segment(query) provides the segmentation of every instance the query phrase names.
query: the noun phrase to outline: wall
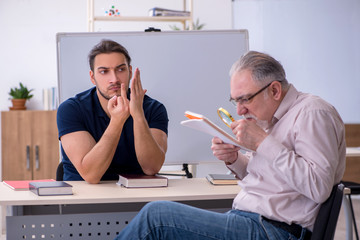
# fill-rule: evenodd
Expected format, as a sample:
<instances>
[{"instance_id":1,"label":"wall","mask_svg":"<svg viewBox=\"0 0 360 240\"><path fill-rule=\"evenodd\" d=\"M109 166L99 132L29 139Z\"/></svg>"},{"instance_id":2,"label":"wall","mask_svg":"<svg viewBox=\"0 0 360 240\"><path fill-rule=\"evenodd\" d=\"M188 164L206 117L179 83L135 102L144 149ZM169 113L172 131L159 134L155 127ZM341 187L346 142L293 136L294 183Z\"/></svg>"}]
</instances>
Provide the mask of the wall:
<instances>
[{"instance_id":1,"label":"wall","mask_svg":"<svg viewBox=\"0 0 360 240\"><path fill-rule=\"evenodd\" d=\"M346 123L360 123L360 115L359 107L360 101L360 43L360 2L356 0L349 0L343 1L333 0L238 0L234 2L234 20L233 24L235 28L245 28L249 30L249 44L251 50L265 51L281 61L285 68L288 80L295 85L298 90L305 92L310 92L320 96L335 106Z\"/></svg>"},{"instance_id":2,"label":"wall","mask_svg":"<svg viewBox=\"0 0 360 240\"><path fill-rule=\"evenodd\" d=\"M194 18L206 24L205 29L230 29L231 27L249 30L250 49L265 51L277 58L284 64L289 81L295 83L299 90L321 95L325 91L325 98L337 107L347 123L360 122L360 113L358 109L360 93L352 99L346 92L348 85L356 90L360 89L359 73L360 49L360 2L356 0L238 0L234 1L234 10L231 14L231 0L194 0ZM87 30L86 15L86 0L73 1L69 0L0 0L0 7L0 69L2 86L0 90L0 110L7 110L10 105L7 94L11 86L16 86L20 80L31 88L35 89L35 97L28 104L28 109L42 109L42 89L57 85L55 36L56 32L82 32ZM149 8L153 7L148 0L135 0L129 1L121 0L121 6L116 6L124 15L139 14L146 15ZM118 31L141 30L149 26L159 27L159 23L139 24L123 23ZM160 0L155 3L158 7L178 8L178 0L169 1ZM208 169L198 170L200 176L204 175ZM103 2L106 8L112 1L97 0ZM107 26L103 25L97 28L105 31ZM169 23L161 26L162 29L168 28ZM343 115L351 110L354 115ZM234 21L230 20L233 14Z\"/></svg>"},{"instance_id":3,"label":"wall","mask_svg":"<svg viewBox=\"0 0 360 240\"><path fill-rule=\"evenodd\" d=\"M11 104L8 93L10 88L18 85L20 81L30 88L34 89L34 97L27 104L27 108L31 110L43 109L42 98L42 89L57 86L56 43L56 32L87 32L87 0L73 0L0 0L0 71L1 75L0 102L0 111L7 111ZM194 0L193 8L194 12L194 20L199 19L201 23L206 23L204 29L210 30L225 29L231 29L231 0ZM155 1L143 0L119 1L97 0L95 7L98 14L102 16L104 9L109 8L113 3L123 16L147 16L149 9L156 6L173 9L182 9L183 0L159 0ZM96 22L94 31L142 31L150 26L170 31L169 25L176 25L180 27L180 23L139 22L133 23L129 22L101 23Z\"/></svg>"},{"instance_id":4,"label":"wall","mask_svg":"<svg viewBox=\"0 0 360 240\"><path fill-rule=\"evenodd\" d=\"M7 110L11 103L8 99L8 93L10 88L18 85L20 81L30 88L34 89L35 96L27 104L28 109L42 109L42 89L57 86L56 51L56 32L87 32L87 0L81 0L74 1L68 0L0 0L0 29L1 33L0 42L0 68L2 83L0 90L0 110ZM194 0L194 19L206 24L205 29L231 29L231 0ZM120 1L96 0L96 8L99 15L112 4L125 16L147 16L149 9L155 6L174 9L182 9L182 0L167 1L163 0L153 1L144 0ZM96 22L95 31L142 31L150 26L154 26L163 30L170 30L169 25L175 25L182 26L178 23L140 22L133 23L129 22L103 23ZM216 19L215 14L221 16Z\"/></svg>"}]
</instances>

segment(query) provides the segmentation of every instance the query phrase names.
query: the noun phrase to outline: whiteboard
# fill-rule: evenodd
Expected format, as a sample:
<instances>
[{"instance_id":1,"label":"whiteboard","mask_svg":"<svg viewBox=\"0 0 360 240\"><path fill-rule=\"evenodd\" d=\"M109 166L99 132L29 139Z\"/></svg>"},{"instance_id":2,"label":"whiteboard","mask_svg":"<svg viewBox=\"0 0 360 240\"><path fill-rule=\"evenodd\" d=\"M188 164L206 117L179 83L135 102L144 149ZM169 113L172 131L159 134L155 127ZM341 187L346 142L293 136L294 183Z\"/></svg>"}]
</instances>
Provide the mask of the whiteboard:
<instances>
[{"instance_id":1,"label":"whiteboard","mask_svg":"<svg viewBox=\"0 0 360 240\"><path fill-rule=\"evenodd\" d=\"M225 31L179 31L157 32L115 32L57 33L57 55L59 103L93 86L89 78L88 54L93 47L103 39L111 39L123 45L128 50L132 60L133 69L137 67L140 69L143 88L147 90L147 95L163 103L167 110L169 119L168 138L168 148L165 161L166 165L187 163L192 164L203 162L213 162L218 161L212 154L210 147L212 136L180 125L181 120L186 120L184 114L187 110L205 115L211 120L228 131L217 115L217 108L222 107L228 110L235 117L236 111L229 101L230 91L229 71L232 64L244 53L248 50L248 30L227 30Z\"/></svg>"}]
</instances>

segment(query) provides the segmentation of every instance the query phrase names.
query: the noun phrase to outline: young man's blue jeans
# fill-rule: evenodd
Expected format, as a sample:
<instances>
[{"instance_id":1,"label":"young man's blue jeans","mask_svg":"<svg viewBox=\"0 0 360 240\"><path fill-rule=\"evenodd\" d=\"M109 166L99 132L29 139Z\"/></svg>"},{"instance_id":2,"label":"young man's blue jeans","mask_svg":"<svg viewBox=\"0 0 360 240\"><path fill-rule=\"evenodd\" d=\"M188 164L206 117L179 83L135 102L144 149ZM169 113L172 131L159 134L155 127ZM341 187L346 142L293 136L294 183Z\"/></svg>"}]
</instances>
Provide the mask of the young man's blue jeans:
<instances>
[{"instance_id":1,"label":"young man's blue jeans","mask_svg":"<svg viewBox=\"0 0 360 240\"><path fill-rule=\"evenodd\" d=\"M220 239L229 240L234 239L239 240L241 239L254 240L266 239L287 240L297 239L294 236L283 230L274 226L266 221L258 214L236 210L232 210L226 213L219 213L205 210L174 202L166 201L155 201L147 204L119 235L116 239L133 240L152 239L157 240L162 239L177 240L191 240ZM303 236L305 231L303 229Z\"/></svg>"}]
</instances>

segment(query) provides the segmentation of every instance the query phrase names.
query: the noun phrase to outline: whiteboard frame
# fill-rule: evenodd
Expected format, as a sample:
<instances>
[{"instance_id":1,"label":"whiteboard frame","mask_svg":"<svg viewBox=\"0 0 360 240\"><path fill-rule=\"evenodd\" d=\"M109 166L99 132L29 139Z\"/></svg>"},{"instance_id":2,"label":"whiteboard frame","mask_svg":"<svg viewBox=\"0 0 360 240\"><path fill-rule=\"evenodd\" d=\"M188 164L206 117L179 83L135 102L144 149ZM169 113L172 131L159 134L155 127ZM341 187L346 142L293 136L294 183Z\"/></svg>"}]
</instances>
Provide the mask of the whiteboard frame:
<instances>
[{"instance_id":1,"label":"whiteboard frame","mask_svg":"<svg viewBox=\"0 0 360 240\"><path fill-rule=\"evenodd\" d=\"M218 107L225 107L231 114L236 115L236 110L228 101L230 93L229 72L231 65L244 53L249 50L248 30L215 30L213 31L176 31L154 32L97 32L75 33L58 33L56 37L57 45L57 59L59 103L76 94L93 86L90 80L87 56L93 46L103 39L113 39L126 47L132 59L132 68L139 67L143 87L148 90L147 94L163 103L167 109L169 118L168 150L166 156L165 165L192 164L197 164L201 162L214 162L218 161L211 153L211 136L192 130L180 125L180 121L185 120L184 114L187 110L203 114L220 126L227 128L218 118L216 111Z\"/></svg>"}]
</instances>

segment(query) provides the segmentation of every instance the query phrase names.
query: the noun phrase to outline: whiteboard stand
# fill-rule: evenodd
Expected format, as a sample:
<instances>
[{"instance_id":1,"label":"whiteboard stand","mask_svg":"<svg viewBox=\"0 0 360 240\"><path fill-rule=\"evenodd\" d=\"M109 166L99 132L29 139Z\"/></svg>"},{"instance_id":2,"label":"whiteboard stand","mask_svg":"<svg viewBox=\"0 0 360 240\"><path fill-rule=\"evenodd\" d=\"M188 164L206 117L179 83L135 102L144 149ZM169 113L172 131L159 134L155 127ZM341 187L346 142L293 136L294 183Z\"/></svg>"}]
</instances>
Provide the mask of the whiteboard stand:
<instances>
[{"instance_id":1,"label":"whiteboard stand","mask_svg":"<svg viewBox=\"0 0 360 240\"><path fill-rule=\"evenodd\" d=\"M189 164L185 163L182 164L182 170L180 170L185 172L183 173L161 173L160 171L159 175L168 176L177 176L189 178L193 178L192 170L191 172L189 169ZM192 168L192 165L190 165L190 168Z\"/></svg>"}]
</instances>

